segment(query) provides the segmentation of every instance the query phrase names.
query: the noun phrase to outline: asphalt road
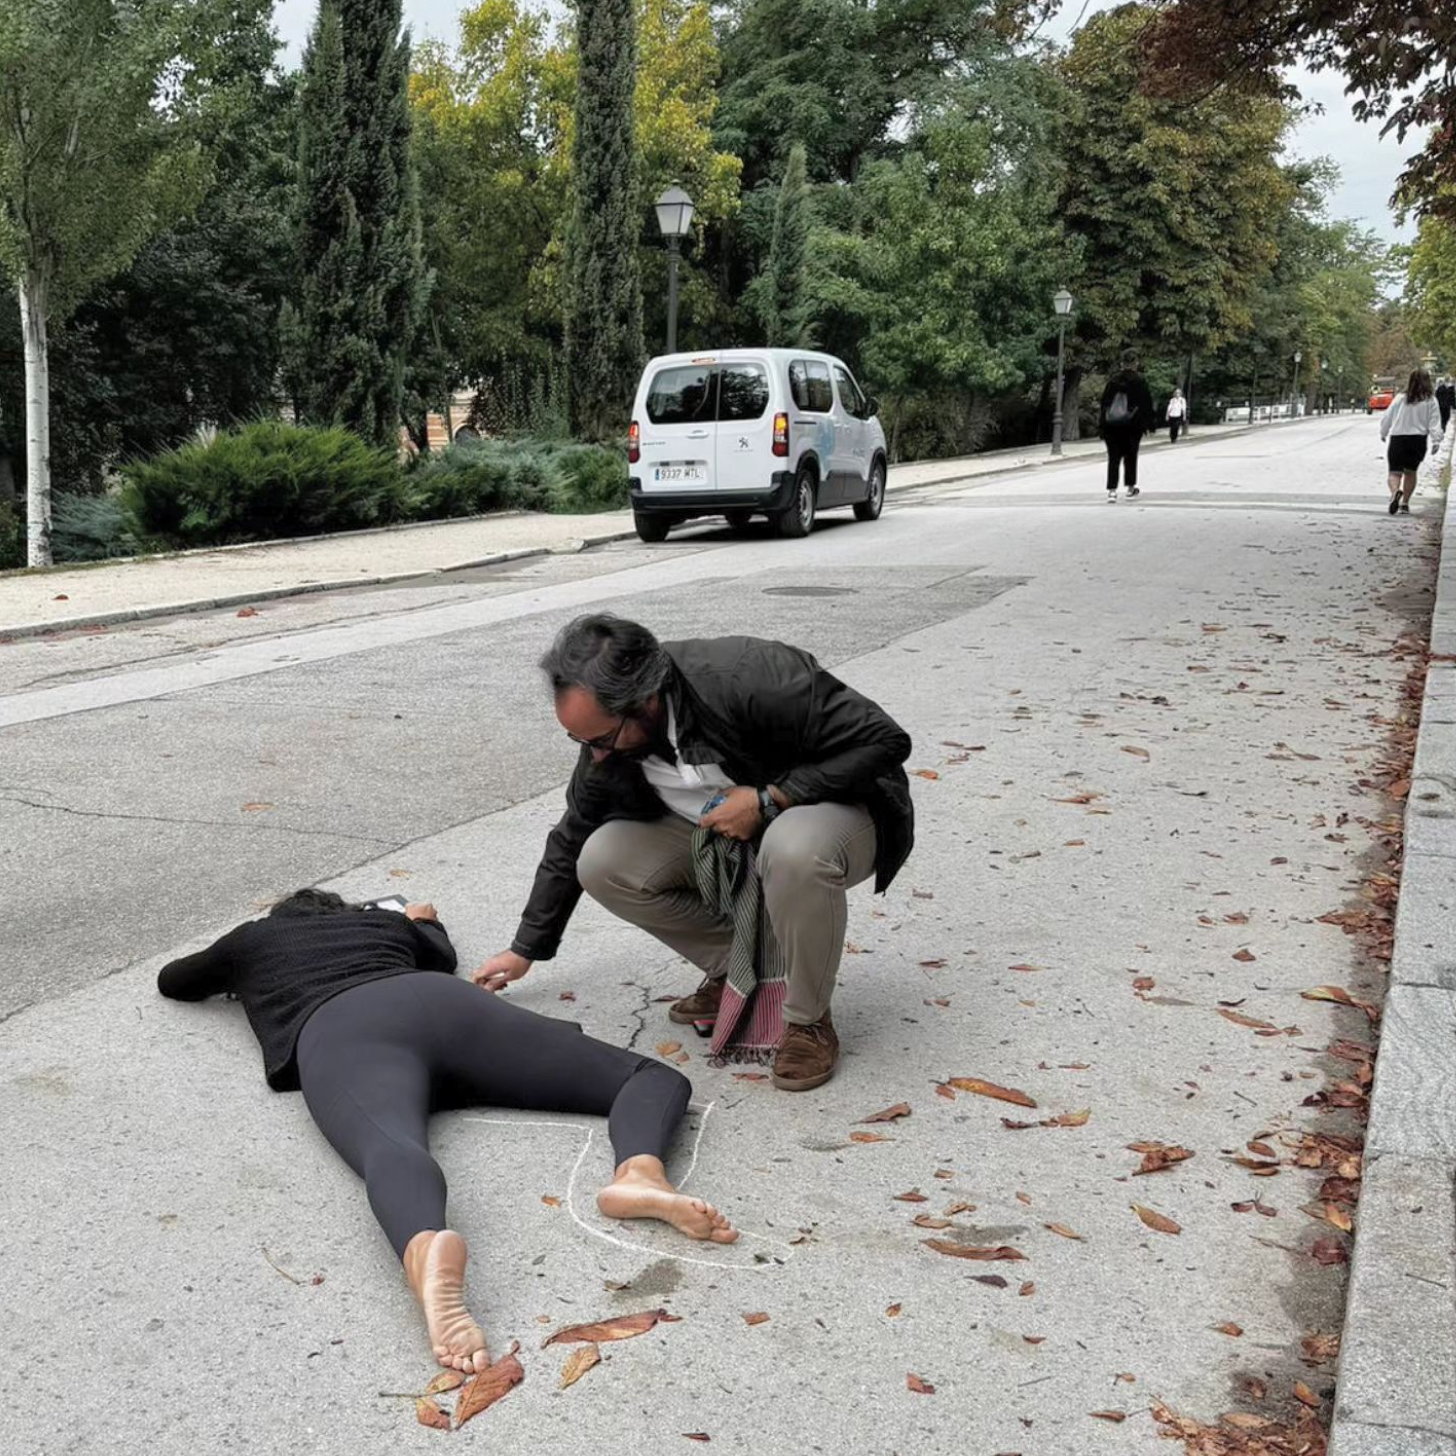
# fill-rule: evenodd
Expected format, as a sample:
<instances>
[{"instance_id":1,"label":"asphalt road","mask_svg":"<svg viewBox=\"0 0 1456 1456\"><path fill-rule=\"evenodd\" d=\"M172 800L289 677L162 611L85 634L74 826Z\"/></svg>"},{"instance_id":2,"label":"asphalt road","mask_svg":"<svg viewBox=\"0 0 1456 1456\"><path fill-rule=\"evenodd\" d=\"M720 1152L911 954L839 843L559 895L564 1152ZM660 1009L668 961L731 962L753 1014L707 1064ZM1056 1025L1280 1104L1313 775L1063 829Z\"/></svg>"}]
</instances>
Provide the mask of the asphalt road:
<instances>
[{"instance_id":1,"label":"asphalt road","mask_svg":"<svg viewBox=\"0 0 1456 1456\"><path fill-rule=\"evenodd\" d=\"M837 1019L846 1050L839 1077L820 1092L793 1099L691 1061L701 1114L682 1140L696 1186L730 1210L751 1237L706 1265L667 1239L600 1226L587 1194L607 1155L571 1126L441 1119L438 1146L479 1261L474 1287L492 1341L521 1338L528 1383L461 1435L509 1451L675 1449L691 1431L740 1451L1073 1454L1160 1450L1151 1398L1208 1419L1241 1403L1245 1378L1266 1380L1275 1416L1298 1378L1325 1392L1333 1375L1299 1363L1301 1335L1338 1329L1343 1273L1308 1258L1314 1181L1292 1170L1260 1184L1277 1217L1239 1217L1251 1179L1222 1154L1312 1121L1301 1103L1349 1013L1298 998L1321 982L1379 992L1348 938L1315 918L1356 895L1386 805L1368 789L1408 662L1390 649L1429 615L1437 513L1387 518L1375 427L1358 416L1180 448L1147 462L1142 500L1106 506L1097 466L914 493L871 525L830 518L804 543L720 533L525 563L432 584L279 601L246 621L227 613L0 648L0 866L9 912L0 925L0 1103L8 1144L0 1207L0 1449L19 1452L398 1451L437 1438L379 1390L414 1390L430 1373L413 1315L356 1183L312 1130L298 1099L268 1093L237 1008L162 1004L151 987L156 967L302 883L434 899L468 963L507 942L571 761L533 663L560 623L595 606L642 618L667 637L735 630L796 640L885 704L914 735L920 848L885 900L855 896ZM558 961L538 967L513 995L607 1035L649 1046L674 1038L654 1000L694 979L656 946L586 907ZM632 1341L565 1393L538 1329L664 1303L683 1320ZM1091 1108L1085 1127L1008 1131L997 1102L934 1093L951 1074L1023 1088L1051 1113ZM927 1250L910 1217L961 1202L947 1239L1022 1248L1028 1263L970 1264ZM1152 1137L1196 1150L1188 1164L1130 1186L1131 1142ZM855 1121L902 1099L915 1109L880 1145L849 1142ZM1301 1035L1268 1039L1216 1015L1222 1000ZM1184 1227L1177 1238L1144 1228L1127 1205L1153 1204ZM910 1371L937 1386L933 1397L906 1391Z\"/></svg>"}]
</instances>

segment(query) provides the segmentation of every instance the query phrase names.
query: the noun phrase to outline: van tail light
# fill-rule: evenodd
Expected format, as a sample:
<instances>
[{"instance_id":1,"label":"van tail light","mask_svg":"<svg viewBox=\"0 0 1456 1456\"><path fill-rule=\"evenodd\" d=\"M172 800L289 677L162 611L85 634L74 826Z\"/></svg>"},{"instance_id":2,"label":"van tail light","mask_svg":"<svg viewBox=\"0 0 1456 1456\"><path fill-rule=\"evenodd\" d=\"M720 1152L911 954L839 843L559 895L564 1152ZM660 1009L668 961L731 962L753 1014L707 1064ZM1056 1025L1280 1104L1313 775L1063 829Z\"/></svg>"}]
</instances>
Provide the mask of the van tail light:
<instances>
[{"instance_id":1,"label":"van tail light","mask_svg":"<svg viewBox=\"0 0 1456 1456\"><path fill-rule=\"evenodd\" d=\"M639 422L634 421L630 424L628 438L628 462L634 465L640 461L641 429Z\"/></svg>"},{"instance_id":2,"label":"van tail light","mask_svg":"<svg viewBox=\"0 0 1456 1456\"><path fill-rule=\"evenodd\" d=\"M789 453L789 417L787 413L780 412L775 415L773 431L773 455L777 457L787 457Z\"/></svg>"}]
</instances>

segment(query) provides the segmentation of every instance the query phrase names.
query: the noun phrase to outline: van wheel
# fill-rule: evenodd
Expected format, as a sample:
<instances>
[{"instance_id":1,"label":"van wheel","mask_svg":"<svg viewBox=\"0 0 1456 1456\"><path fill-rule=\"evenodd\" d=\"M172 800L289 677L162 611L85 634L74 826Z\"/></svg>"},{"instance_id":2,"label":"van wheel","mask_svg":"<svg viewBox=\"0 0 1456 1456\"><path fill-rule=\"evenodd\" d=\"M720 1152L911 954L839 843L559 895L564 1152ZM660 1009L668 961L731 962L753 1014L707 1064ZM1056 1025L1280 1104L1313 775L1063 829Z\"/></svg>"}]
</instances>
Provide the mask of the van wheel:
<instances>
[{"instance_id":1,"label":"van wheel","mask_svg":"<svg viewBox=\"0 0 1456 1456\"><path fill-rule=\"evenodd\" d=\"M793 502L788 510L779 515L776 522L780 536L788 538L803 538L809 535L813 527L816 508L815 474L809 468L801 466L795 480Z\"/></svg>"},{"instance_id":2,"label":"van wheel","mask_svg":"<svg viewBox=\"0 0 1456 1456\"><path fill-rule=\"evenodd\" d=\"M646 543L661 543L667 538L671 523L668 517L656 514L634 513L634 525L639 539Z\"/></svg>"},{"instance_id":3,"label":"van wheel","mask_svg":"<svg viewBox=\"0 0 1456 1456\"><path fill-rule=\"evenodd\" d=\"M744 510L731 510L724 513L729 528L736 533L743 533L750 527L752 520L752 512Z\"/></svg>"},{"instance_id":4,"label":"van wheel","mask_svg":"<svg viewBox=\"0 0 1456 1456\"><path fill-rule=\"evenodd\" d=\"M872 467L867 498L863 501L856 503L853 508L855 516L859 521L866 522L877 520L881 515L885 497L886 477L884 464L877 460Z\"/></svg>"}]
</instances>

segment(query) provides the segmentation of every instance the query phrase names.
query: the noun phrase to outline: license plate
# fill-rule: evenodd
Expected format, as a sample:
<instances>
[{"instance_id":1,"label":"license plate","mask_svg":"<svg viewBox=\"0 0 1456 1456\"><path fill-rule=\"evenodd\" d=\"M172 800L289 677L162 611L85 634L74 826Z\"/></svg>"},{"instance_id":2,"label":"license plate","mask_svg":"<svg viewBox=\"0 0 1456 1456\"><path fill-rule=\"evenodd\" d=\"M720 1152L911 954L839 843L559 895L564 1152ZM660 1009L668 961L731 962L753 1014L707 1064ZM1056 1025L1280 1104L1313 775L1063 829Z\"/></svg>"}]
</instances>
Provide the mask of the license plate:
<instances>
[{"instance_id":1,"label":"license plate","mask_svg":"<svg viewBox=\"0 0 1456 1456\"><path fill-rule=\"evenodd\" d=\"M658 466L654 468L654 483L661 484L706 483L706 471L702 464L685 464L682 465Z\"/></svg>"}]
</instances>

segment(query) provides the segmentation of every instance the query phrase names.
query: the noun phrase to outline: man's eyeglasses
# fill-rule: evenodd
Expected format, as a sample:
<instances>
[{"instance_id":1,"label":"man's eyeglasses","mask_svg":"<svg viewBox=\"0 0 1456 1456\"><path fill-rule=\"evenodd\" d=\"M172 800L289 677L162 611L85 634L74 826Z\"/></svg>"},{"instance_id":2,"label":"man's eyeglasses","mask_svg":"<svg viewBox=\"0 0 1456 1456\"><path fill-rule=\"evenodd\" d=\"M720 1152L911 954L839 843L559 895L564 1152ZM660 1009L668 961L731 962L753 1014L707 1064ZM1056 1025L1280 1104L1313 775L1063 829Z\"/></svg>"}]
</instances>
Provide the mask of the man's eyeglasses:
<instances>
[{"instance_id":1,"label":"man's eyeglasses","mask_svg":"<svg viewBox=\"0 0 1456 1456\"><path fill-rule=\"evenodd\" d=\"M567 737L573 742L592 751L609 754L615 751L617 743L628 719L620 718L614 733L590 739L581 737L567 730Z\"/></svg>"}]
</instances>

